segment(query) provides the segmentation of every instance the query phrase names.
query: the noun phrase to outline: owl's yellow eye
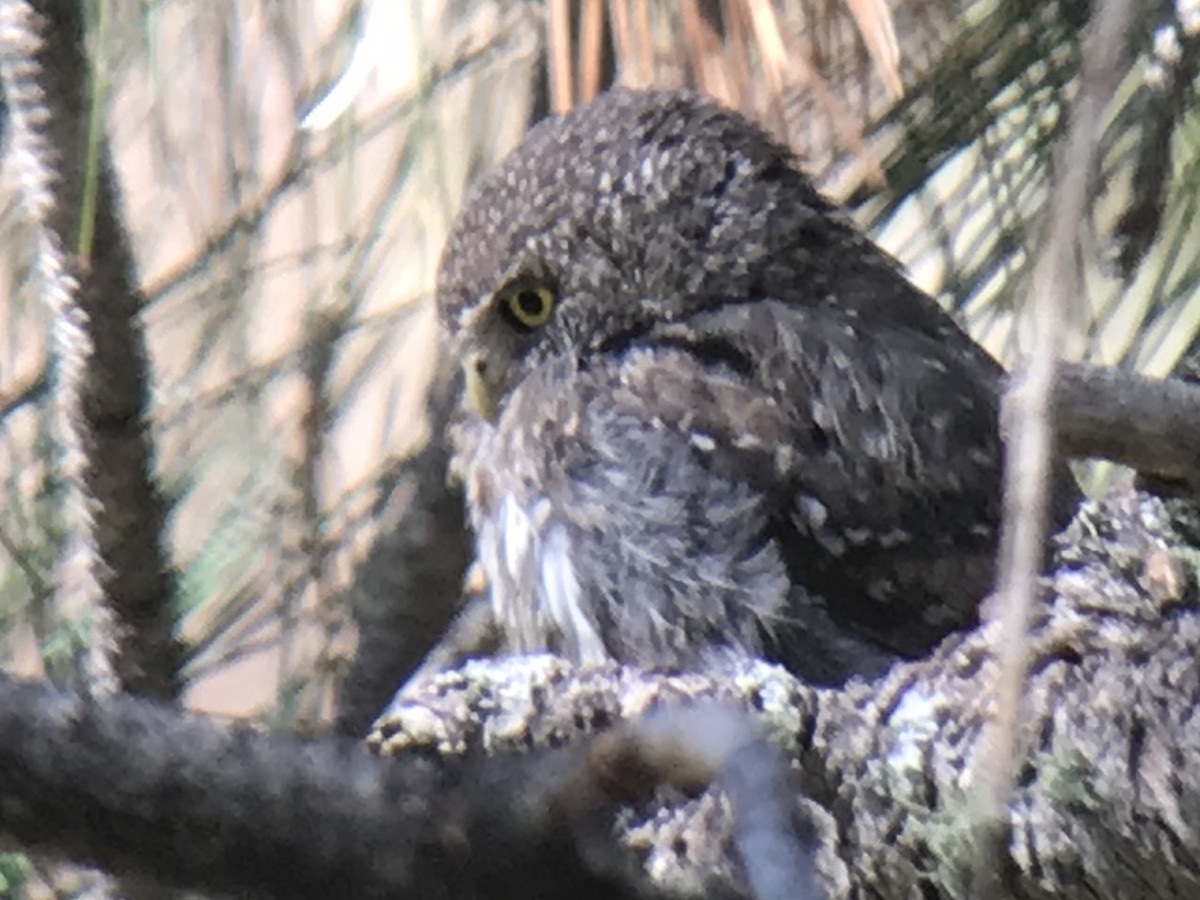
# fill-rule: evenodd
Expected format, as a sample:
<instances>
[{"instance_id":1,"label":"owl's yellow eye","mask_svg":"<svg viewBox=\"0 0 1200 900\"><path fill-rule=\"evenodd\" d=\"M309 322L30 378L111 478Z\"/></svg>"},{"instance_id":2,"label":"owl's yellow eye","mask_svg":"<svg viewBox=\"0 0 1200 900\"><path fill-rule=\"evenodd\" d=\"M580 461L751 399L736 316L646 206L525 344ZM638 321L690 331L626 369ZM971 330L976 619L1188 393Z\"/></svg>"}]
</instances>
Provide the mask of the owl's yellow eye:
<instances>
[{"instance_id":1,"label":"owl's yellow eye","mask_svg":"<svg viewBox=\"0 0 1200 900\"><path fill-rule=\"evenodd\" d=\"M513 324L522 329L529 330L539 327L549 319L554 307L555 293L551 287L543 284L523 284L505 288L500 295L500 308Z\"/></svg>"}]
</instances>

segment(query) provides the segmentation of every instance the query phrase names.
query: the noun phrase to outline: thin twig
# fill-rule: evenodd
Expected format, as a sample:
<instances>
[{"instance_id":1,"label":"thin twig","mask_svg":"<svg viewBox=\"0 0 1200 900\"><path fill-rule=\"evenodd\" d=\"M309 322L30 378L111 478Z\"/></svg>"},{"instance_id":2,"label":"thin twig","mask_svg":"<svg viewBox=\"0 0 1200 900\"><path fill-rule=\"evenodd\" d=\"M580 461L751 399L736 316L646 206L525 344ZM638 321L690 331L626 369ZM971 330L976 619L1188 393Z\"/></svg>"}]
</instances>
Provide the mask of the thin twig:
<instances>
[{"instance_id":1,"label":"thin twig","mask_svg":"<svg viewBox=\"0 0 1200 900\"><path fill-rule=\"evenodd\" d=\"M983 739L983 750L974 769L978 822L984 829L979 875L983 885L997 886L1007 807L1023 755L1019 723L1027 660L1027 633L1045 541L1054 427L1050 413L1066 307L1081 292L1079 226L1086 221L1104 128L1103 114L1121 78L1123 53L1133 5L1126 0L1106 0L1097 6L1084 51L1079 88L1063 153L1060 159L1045 250L1034 268L1031 293L1035 346L1024 372L1015 380L1005 403L1009 438L1005 478L1004 521L999 560L999 618L996 645L995 715Z\"/></svg>"},{"instance_id":2,"label":"thin twig","mask_svg":"<svg viewBox=\"0 0 1200 900\"><path fill-rule=\"evenodd\" d=\"M37 403L44 397L49 386L49 379L44 368L34 376L7 393L0 394L0 422L5 421L11 415L28 405Z\"/></svg>"},{"instance_id":3,"label":"thin twig","mask_svg":"<svg viewBox=\"0 0 1200 900\"><path fill-rule=\"evenodd\" d=\"M601 81L603 33L605 22L604 8L600 0L583 0L579 45L579 66L580 74L579 101L585 102L595 97L601 86Z\"/></svg>"},{"instance_id":4,"label":"thin twig","mask_svg":"<svg viewBox=\"0 0 1200 900\"><path fill-rule=\"evenodd\" d=\"M546 17L547 52L552 110L560 115L571 108L574 95L572 73L570 18L567 0L547 0Z\"/></svg>"}]
</instances>

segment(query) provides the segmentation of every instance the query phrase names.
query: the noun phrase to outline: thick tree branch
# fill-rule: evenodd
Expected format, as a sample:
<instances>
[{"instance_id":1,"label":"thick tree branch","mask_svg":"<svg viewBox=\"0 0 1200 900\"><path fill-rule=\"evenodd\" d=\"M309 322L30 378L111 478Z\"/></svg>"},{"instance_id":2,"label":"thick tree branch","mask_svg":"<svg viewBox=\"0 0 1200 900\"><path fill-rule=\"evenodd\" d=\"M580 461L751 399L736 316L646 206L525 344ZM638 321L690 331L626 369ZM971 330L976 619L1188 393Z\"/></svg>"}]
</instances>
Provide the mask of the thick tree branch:
<instances>
[{"instance_id":1,"label":"thick tree branch","mask_svg":"<svg viewBox=\"0 0 1200 900\"><path fill-rule=\"evenodd\" d=\"M567 814L564 785L577 789L586 754L582 748L462 765L437 764L419 754L394 762L373 759L361 744L334 740L315 742L221 727L153 703L124 697L90 700L40 684L0 679L0 830L28 846L44 848L124 874L149 877L167 884L250 895L327 900L331 897L629 897L653 894L632 866L633 857L611 845L611 818L597 806Z\"/></svg>"}]
</instances>

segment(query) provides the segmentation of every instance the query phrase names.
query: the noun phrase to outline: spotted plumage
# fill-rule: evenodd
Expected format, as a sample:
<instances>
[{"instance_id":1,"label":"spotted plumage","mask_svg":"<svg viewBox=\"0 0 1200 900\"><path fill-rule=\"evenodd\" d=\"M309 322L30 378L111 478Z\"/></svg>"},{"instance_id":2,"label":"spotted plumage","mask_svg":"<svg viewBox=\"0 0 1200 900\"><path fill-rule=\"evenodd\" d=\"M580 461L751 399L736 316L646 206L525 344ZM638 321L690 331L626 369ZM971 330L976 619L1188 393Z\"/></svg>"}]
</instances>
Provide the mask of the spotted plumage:
<instances>
[{"instance_id":1,"label":"spotted plumage","mask_svg":"<svg viewBox=\"0 0 1200 900\"><path fill-rule=\"evenodd\" d=\"M473 188L447 244L439 278L438 307L451 347L465 364L469 408L455 429L455 470L463 480L498 623L513 651L548 649L578 659L686 666L725 650L768 655L816 682L879 669L895 656L920 654L951 630L969 624L991 579L999 508L998 392L1003 371L933 301L907 283L894 264L812 189L788 151L743 118L688 92L613 92L567 115L534 127L508 159Z\"/></svg>"}]
</instances>

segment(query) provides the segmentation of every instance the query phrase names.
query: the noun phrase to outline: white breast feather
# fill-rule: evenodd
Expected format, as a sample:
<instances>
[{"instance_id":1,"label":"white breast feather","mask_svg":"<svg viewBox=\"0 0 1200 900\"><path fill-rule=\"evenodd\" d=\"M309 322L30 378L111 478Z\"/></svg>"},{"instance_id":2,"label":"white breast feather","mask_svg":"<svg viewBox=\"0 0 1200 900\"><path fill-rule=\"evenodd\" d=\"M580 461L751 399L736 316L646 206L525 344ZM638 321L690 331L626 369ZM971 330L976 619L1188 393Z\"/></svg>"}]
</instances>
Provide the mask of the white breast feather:
<instances>
[{"instance_id":1,"label":"white breast feather","mask_svg":"<svg viewBox=\"0 0 1200 900\"><path fill-rule=\"evenodd\" d=\"M578 662L598 662L607 658L603 643L592 621L583 609L581 587L572 562L569 534L563 525L552 520L550 504L543 499L527 506L508 493L496 506L491 515L476 523L479 555L488 577L494 614L513 651L523 653L547 650L545 636L548 630L557 631L562 637L561 652Z\"/></svg>"},{"instance_id":2,"label":"white breast feather","mask_svg":"<svg viewBox=\"0 0 1200 900\"><path fill-rule=\"evenodd\" d=\"M608 658L604 646L592 622L581 607L581 591L571 559L570 543L566 530L561 524L553 523L548 528L540 553L540 601L566 639L568 654L582 663L598 663Z\"/></svg>"}]
</instances>

